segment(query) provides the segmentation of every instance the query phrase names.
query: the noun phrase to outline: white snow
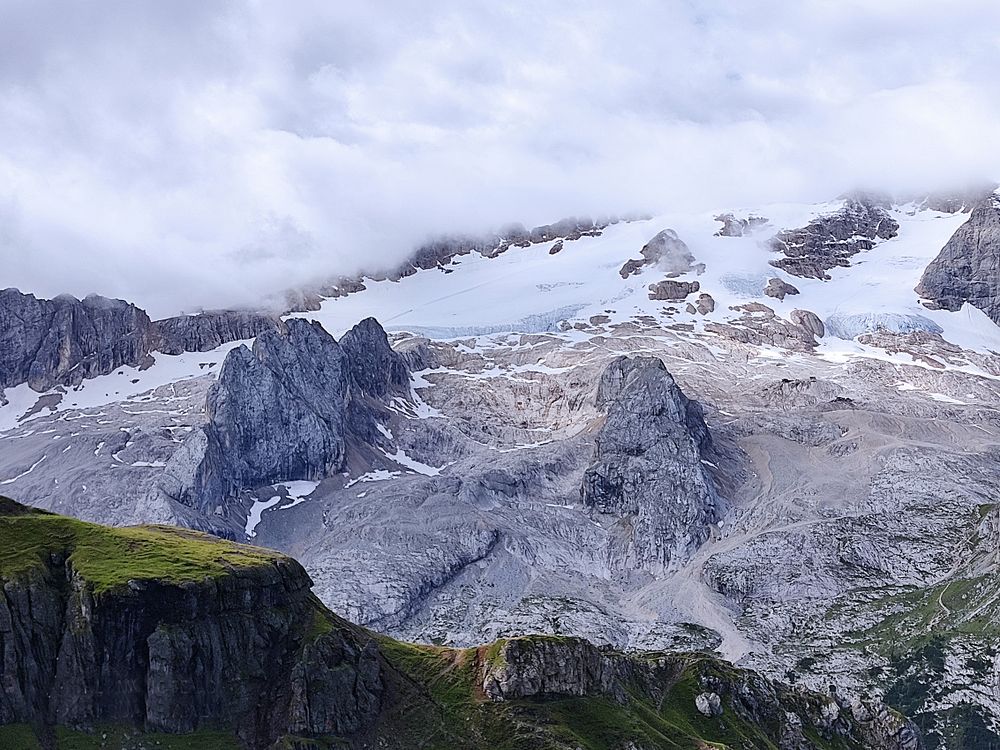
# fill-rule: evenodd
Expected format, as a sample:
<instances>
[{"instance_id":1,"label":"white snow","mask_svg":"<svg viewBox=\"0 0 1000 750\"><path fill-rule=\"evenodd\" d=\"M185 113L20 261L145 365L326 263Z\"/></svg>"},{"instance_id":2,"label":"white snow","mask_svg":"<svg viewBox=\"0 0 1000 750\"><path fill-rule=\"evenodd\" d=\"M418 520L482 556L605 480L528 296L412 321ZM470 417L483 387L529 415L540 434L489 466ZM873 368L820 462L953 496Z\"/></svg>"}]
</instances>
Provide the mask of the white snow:
<instances>
[{"instance_id":1,"label":"white snow","mask_svg":"<svg viewBox=\"0 0 1000 750\"><path fill-rule=\"evenodd\" d=\"M33 464L26 470L16 476L6 480L0 481L0 485L5 485L13 483L25 476L33 472L35 468L45 460L47 456L43 455L40 459Z\"/></svg>"},{"instance_id":2,"label":"white snow","mask_svg":"<svg viewBox=\"0 0 1000 750\"><path fill-rule=\"evenodd\" d=\"M263 512L268 509L279 503L282 499L281 495L276 495L265 501L255 499L246 521L245 527L245 531L247 538L252 538L256 536L255 530L261 521Z\"/></svg>"},{"instance_id":3,"label":"white snow","mask_svg":"<svg viewBox=\"0 0 1000 750\"><path fill-rule=\"evenodd\" d=\"M385 454L390 460L415 472L427 476L436 476L440 474L441 469L418 461L409 456L402 449L398 449L394 454Z\"/></svg>"},{"instance_id":4,"label":"white snow","mask_svg":"<svg viewBox=\"0 0 1000 750\"><path fill-rule=\"evenodd\" d=\"M562 253L548 255L549 242L510 250L492 259L474 254L461 256L446 275L437 270L419 272L397 282L365 280L367 290L324 302L319 311L299 314L319 321L337 337L359 320L372 314L388 329L444 338L477 337L470 347L461 342L462 351L483 351L496 343L517 344L502 332L555 332L560 318L583 321L594 315L607 315L612 325L640 315L652 315L665 322L690 322L700 332L705 322L731 320L740 314L728 308L755 300L764 302L785 319L793 309L811 310L825 320L832 319L833 331L849 337L874 328L941 330L946 340L978 351L1000 350L1000 329L981 312L967 305L961 311L927 310L913 291L924 269L969 215L914 210L910 206L891 212L901 227L897 236L851 258L851 267L831 269L831 281L793 277L768 264L777 256L765 243L779 229L804 226L813 217L839 209L843 202L821 204L783 204L732 210L738 216L768 216L771 225L743 238L716 237L715 211L692 215L663 215L650 220L610 226L600 236L565 242ZM628 258L637 258L643 245L664 227L676 230L705 271L683 274L679 279L695 281L716 300L716 311L704 317L681 310L668 319L660 315L665 303L648 300L647 285L664 278L654 267L623 280L617 271ZM884 357L884 352L826 336L817 353L841 361L860 356ZM763 287L771 277L782 278L802 292L779 300L763 296ZM557 334L568 342L590 338L586 331L571 330ZM414 393L430 384L417 372L413 382ZM783 357L786 351L762 351L760 356ZM513 374L488 371L482 377ZM544 366L521 371L546 372Z\"/></svg>"},{"instance_id":5,"label":"white snow","mask_svg":"<svg viewBox=\"0 0 1000 750\"><path fill-rule=\"evenodd\" d=\"M276 486L284 487L291 502L281 506L277 510L283 510L295 507L305 501L316 489L319 485L319 481L310 481L301 480L282 483Z\"/></svg>"},{"instance_id":6,"label":"white snow","mask_svg":"<svg viewBox=\"0 0 1000 750\"><path fill-rule=\"evenodd\" d=\"M79 386L68 389L57 388L43 394L32 391L25 383L6 390L5 397L10 403L0 408L0 434L28 421L55 412L66 412L61 418L68 420L108 416L104 414L75 415L71 412L132 400L138 404L148 399L139 396L159 387L183 380L206 376L215 377L228 351L247 342L230 342L212 351L169 355L154 352L155 363L146 369L123 367L116 369L114 373L85 380ZM24 418L40 397L62 393L62 400L51 409L43 409L37 414ZM140 409L129 413L144 411Z\"/></svg>"}]
</instances>

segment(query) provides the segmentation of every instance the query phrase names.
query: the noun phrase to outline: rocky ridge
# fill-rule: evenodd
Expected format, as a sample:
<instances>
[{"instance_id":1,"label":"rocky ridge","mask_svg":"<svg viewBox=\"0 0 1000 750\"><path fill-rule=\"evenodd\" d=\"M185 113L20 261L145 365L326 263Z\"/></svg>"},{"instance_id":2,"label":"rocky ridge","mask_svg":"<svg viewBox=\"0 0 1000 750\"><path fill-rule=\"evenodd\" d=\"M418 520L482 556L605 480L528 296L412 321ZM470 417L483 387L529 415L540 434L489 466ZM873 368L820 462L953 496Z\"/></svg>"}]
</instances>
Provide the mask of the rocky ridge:
<instances>
[{"instance_id":1,"label":"rocky ridge","mask_svg":"<svg viewBox=\"0 0 1000 750\"><path fill-rule=\"evenodd\" d=\"M806 278L829 279L828 271L836 267L850 265L850 257L874 247L877 241L895 237L900 225L887 213L892 204L886 199L865 195L849 196L843 208L836 212L813 220L807 226L797 229L781 231L770 240L770 249L785 256L771 261L772 265L792 275Z\"/></svg>"},{"instance_id":2,"label":"rocky ridge","mask_svg":"<svg viewBox=\"0 0 1000 750\"><path fill-rule=\"evenodd\" d=\"M37 511L0 498L0 535L5 543L0 558L0 743L27 747L62 746L63 741L115 743L130 748L171 742L176 737L195 750L225 747L259 750L327 744L360 749L425 747L566 750L578 746L654 749L742 740L799 748L913 750L921 746L908 721L875 703L848 705L815 693L792 690L709 657L678 654L623 655L577 639L525 638L464 650L412 646L369 634L328 612L309 591L310 579L296 562L277 553L229 544L192 532L162 527L108 529ZM703 694L713 695L711 717L699 719Z\"/></svg>"},{"instance_id":3,"label":"rocky ridge","mask_svg":"<svg viewBox=\"0 0 1000 750\"><path fill-rule=\"evenodd\" d=\"M257 337L252 350L242 345L229 353L206 399L207 424L191 434L168 462L159 486L170 498L208 513L221 508L221 503L242 490L289 480L320 480L343 469L351 452L380 442L379 425L389 418L388 400L409 397L409 371L401 356L390 347L384 330L372 319L361 322L338 342L318 324L290 318L280 331L266 331Z\"/></svg>"},{"instance_id":4,"label":"rocky ridge","mask_svg":"<svg viewBox=\"0 0 1000 750\"><path fill-rule=\"evenodd\" d=\"M1000 197L992 193L972 210L968 221L961 225L935 259L927 267L916 289L917 293L928 300L928 307L934 309L959 310L965 302L979 308L995 322L1000 322Z\"/></svg>"}]
</instances>

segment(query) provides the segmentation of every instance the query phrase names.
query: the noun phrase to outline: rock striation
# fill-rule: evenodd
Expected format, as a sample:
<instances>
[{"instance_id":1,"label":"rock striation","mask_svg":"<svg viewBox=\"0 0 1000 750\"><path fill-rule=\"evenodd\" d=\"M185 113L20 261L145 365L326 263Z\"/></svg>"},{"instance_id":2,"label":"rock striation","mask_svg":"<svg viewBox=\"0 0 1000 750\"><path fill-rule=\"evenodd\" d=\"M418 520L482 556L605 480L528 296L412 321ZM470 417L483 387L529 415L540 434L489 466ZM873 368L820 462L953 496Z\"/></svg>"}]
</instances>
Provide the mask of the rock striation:
<instances>
[{"instance_id":1,"label":"rock striation","mask_svg":"<svg viewBox=\"0 0 1000 750\"><path fill-rule=\"evenodd\" d=\"M26 383L35 391L44 391L58 385L75 386L85 379L107 374L124 365L139 366L148 356L152 339L152 324L145 312L125 301L90 295L82 301L70 296L61 296L51 300L40 299L12 288L0 291L0 389Z\"/></svg>"},{"instance_id":2,"label":"rock striation","mask_svg":"<svg viewBox=\"0 0 1000 750\"><path fill-rule=\"evenodd\" d=\"M916 289L917 293L929 301L928 306L934 309L959 310L963 304L968 303L984 312L995 322L1000 323L1000 197L992 194L973 209L967 221L959 227L938 255L926 268Z\"/></svg>"},{"instance_id":3,"label":"rock striation","mask_svg":"<svg viewBox=\"0 0 1000 750\"><path fill-rule=\"evenodd\" d=\"M229 342L252 339L266 332L279 332L283 330L283 323L276 315L251 311L231 310L206 312L190 315L185 315L159 320L153 323L153 348L163 353L173 355L189 352L200 352L209 351Z\"/></svg>"},{"instance_id":4,"label":"rock striation","mask_svg":"<svg viewBox=\"0 0 1000 750\"><path fill-rule=\"evenodd\" d=\"M152 362L151 353L158 352L173 355L185 352L207 351L233 341L251 339L265 332L280 332L284 325L274 314L246 311L227 311L207 312L152 321L144 311L129 302L92 295L82 300L66 295L50 300L40 299L12 288L0 291L0 390L25 383L35 391L43 392L57 386L74 387L86 379L108 374L123 366L142 367Z\"/></svg>"},{"instance_id":5,"label":"rock striation","mask_svg":"<svg viewBox=\"0 0 1000 750\"><path fill-rule=\"evenodd\" d=\"M831 279L827 271L836 267L850 265L850 258L858 253L873 248L878 240L889 239L897 235L899 224L888 214L889 203L877 197L865 195L856 195L848 198L843 208L836 212L813 220L805 227L780 232L770 240L770 248L785 257L771 261L772 265L792 275L806 278Z\"/></svg>"},{"instance_id":6,"label":"rock striation","mask_svg":"<svg viewBox=\"0 0 1000 750\"><path fill-rule=\"evenodd\" d=\"M598 512L621 518L621 544L611 553L619 566L667 568L682 561L708 537L710 525L720 519L723 505L703 461L709 460L712 441L699 404L685 397L660 359L651 357L619 358L611 362L602 375L596 398L597 407L608 414L596 438L595 462L586 470L581 491L584 504Z\"/></svg>"},{"instance_id":7,"label":"rock striation","mask_svg":"<svg viewBox=\"0 0 1000 750\"><path fill-rule=\"evenodd\" d=\"M374 318L362 321L338 342L317 323L291 318L281 331L267 331L257 337L252 349L240 346L229 353L206 399L207 425L193 432L167 463L159 486L170 498L209 513L219 508L223 500L244 489L291 480L319 480L343 468L353 444L379 442L379 424L387 419L387 400L409 395L409 371L403 358L391 348L385 333Z\"/></svg>"}]
</instances>

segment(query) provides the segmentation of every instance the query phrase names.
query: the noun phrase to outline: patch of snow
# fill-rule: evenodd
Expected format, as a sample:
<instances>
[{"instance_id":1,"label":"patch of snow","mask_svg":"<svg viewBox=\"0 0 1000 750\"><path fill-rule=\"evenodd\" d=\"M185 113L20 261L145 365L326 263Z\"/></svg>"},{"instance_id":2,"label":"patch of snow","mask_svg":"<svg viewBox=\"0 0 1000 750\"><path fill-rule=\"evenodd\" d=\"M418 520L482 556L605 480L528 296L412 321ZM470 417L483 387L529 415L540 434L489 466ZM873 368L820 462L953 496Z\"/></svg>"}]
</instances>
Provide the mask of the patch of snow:
<instances>
[{"instance_id":1,"label":"patch of snow","mask_svg":"<svg viewBox=\"0 0 1000 750\"><path fill-rule=\"evenodd\" d=\"M24 477L32 473L36 467L42 463L46 459L47 455L43 455L40 459L33 464L26 470L16 476L6 480L0 481L0 485L4 485L11 484Z\"/></svg>"},{"instance_id":2,"label":"patch of snow","mask_svg":"<svg viewBox=\"0 0 1000 750\"><path fill-rule=\"evenodd\" d=\"M436 476L440 474L441 469L418 461L407 455L402 449L398 449L394 454L385 454L390 460L415 472L427 476Z\"/></svg>"},{"instance_id":3,"label":"patch of snow","mask_svg":"<svg viewBox=\"0 0 1000 750\"><path fill-rule=\"evenodd\" d=\"M282 500L282 496L278 495L264 501L255 499L246 521L245 528L245 532L248 539L256 536L255 530L261 521L263 512L277 504Z\"/></svg>"}]
</instances>

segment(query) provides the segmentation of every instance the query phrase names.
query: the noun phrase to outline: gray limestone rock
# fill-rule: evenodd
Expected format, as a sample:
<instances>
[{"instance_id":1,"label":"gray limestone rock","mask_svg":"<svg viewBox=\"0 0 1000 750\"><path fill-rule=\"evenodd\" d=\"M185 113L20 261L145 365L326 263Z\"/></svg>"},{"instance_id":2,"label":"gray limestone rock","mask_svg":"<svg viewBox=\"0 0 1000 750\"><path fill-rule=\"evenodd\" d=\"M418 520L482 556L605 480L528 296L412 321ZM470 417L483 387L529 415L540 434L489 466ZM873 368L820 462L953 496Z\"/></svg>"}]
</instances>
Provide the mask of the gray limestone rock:
<instances>
[{"instance_id":1,"label":"gray limestone rock","mask_svg":"<svg viewBox=\"0 0 1000 750\"><path fill-rule=\"evenodd\" d=\"M697 281L676 281L667 279L656 283L649 286L649 299L653 300L672 301L682 301L691 294L700 290L700 283Z\"/></svg>"},{"instance_id":2,"label":"gray limestone rock","mask_svg":"<svg viewBox=\"0 0 1000 750\"><path fill-rule=\"evenodd\" d=\"M622 278L639 273L646 266L653 266L662 271L668 276L676 276L694 271L698 273L704 272L704 265L696 263L696 259L674 230L665 229L654 236L640 251L641 259L632 259L626 262L620 271Z\"/></svg>"},{"instance_id":3,"label":"gray limestone rock","mask_svg":"<svg viewBox=\"0 0 1000 750\"><path fill-rule=\"evenodd\" d=\"M153 322L153 349L168 354L174 355L186 352L200 352L212 350L226 343L254 338L268 331L279 332L284 329L284 325L277 316L265 313L235 310L231 311L216 311L180 316L160 320Z\"/></svg>"},{"instance_id":4,"label":"gray limestone rock","mask_svg":"<svg viewBox=\"0 0 1000 750\"><path fill-rule=\"evenodd\" d=\"M843 208L835 213L815 219L805 227L779 232L770 242L771 249L785 256L770 263L792 275L806 278L829 279L828 269L850 265L850 258L860 252L870 250L878 241L893 238L900 226L888 213L888 202L872 196L856 195L848 198Z\"/></svg>"},{"instance_id":5,"label":"gray limestone rock","mask_svg":"<svg viewBox=\"0 0 1000 750\"><path fill-rule=\"evenodd\" d=\"M966 302L983 311L995 322L1000 322L1000 198L993 195L979 203L971 213L968 221L958 228L935 259L928 265L916 289L917 293L931 302L931 306L948 310L958 310Z\"/></svg>"},{"instance_id":6,"label":"gray limestone rock","mask_svg":"<svg viewBox=\"0 0 1000 750\"><path fill-rule=\"evenodd\" d=\"M795 309L790 314L790 320L796 325L806 330L817 338L822 338L825 334L825 327L823 321L813 312L806 310L801 310Z\"/></svg>"},{"instance_id":7,"label":"gray limestone rock","mask_svg":"<svg viewBox=\"0 0 1000 750\"><path fill-rule=\"evenodd\" d=\"M281 331L266 331L256 338L252 351L243 345L230 352L206 399L207 425L194 432L168 461L159 486L170 498L211 513L222 501L244 489L291 480L318 480L342 469L352 443L376 444L380 439L379 424L387 415L385 403L392 397L405 397L409 391L409 372L403 357L391 348L385 333L374 319L365 319L344 336L340 344L317 323L291 318Z\"/></svg>"},{"instance_id":8,"label":"gray limestone rock","mask_svg":"<svg viewBox=\"0 0 1000 750\"><path fill-rule=\"evenodd\" d=\"M91 296L81 301L67 295L50 300L39 299L14 289L0 290L0 389L26 382L36 391L44 391L57 385L75 386L85 379L107 374L124 365L139 366L148 356L152 334L150 320L142 310L122 300Z\"/></svg>"},{"instance_id":9,"label":"gray limestone rock","mask_svg":"<svg viewBox=\"0 0 1000 750\"><path fill-rule=\"evenodd\" d=\"M595 461L585 472L581 493L585 505L622 519L622 545L617 552L625 563L669 567L682 561L708 537L709 525L718 520L723 506L703 463L711 449L711 438L699 404L685 397L659 358L644 357L631 359L624 357L614 360L603 373L597 393L597 406L608 414L597 438Z\"/></svg>"},{"instance_id":10,"label":"gray limestone rock","mask_svg":"<svg viewBox=\"0 0 1000 750\"><path fill-rule=\"evenodd\" d=\"M801 292L794 286L777 277L770 278L764 290L765 295L782 300L788 295L797 295Z\"/></svg>"},{"instance_id":11,"label":"gray limestone rock","mask_svg":"<svg viewBox=\"0 0 1000 750\"><path fill-rule=\"evenodd\" d=\"M751 233L756 229L768 223L768 219L751 215L745 218L737 218L733 213L726 213L715 216L714 220L722 223L723 227L716 233L716 236L735 237L741 237Z\"/></svg>"}]
</instances>

